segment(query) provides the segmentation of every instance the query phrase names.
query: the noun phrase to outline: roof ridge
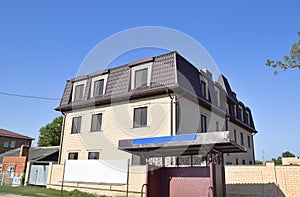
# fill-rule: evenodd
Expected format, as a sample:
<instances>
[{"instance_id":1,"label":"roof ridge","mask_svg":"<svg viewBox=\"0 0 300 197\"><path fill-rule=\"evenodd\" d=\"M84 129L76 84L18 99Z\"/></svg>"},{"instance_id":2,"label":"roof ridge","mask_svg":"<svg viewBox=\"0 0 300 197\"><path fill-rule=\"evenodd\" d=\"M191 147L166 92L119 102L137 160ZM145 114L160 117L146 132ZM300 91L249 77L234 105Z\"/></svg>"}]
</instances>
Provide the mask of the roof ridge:
<instances>
[{"instance_id":1,"label":"roof ridge","mask_svg":"<svg viewBox=\"0 0 300 197\"><path fill-rule=\"evenodd\" d=\"M34 140L35 139L28 136L22 134L7 130L7 129L0 128L0 136L14 137L17 138L25 138Z\"/></svg>"}]
</instances>

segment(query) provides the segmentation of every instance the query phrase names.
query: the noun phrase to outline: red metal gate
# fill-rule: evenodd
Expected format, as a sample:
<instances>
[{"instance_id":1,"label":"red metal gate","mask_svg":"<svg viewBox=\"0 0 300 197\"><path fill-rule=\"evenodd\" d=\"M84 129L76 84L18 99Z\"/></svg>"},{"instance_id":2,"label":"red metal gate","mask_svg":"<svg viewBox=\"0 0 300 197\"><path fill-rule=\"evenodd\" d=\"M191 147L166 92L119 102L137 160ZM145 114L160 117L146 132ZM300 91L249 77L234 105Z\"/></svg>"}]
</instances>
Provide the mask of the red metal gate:
<instances>
[{"instance_id":1,"label":"red metal gate","mask_svg":"<svg viewBox=\"0 0 300 197\"><path fill-rule=\"evenodd\" d=\"M223 177L224 179L224 170L223 166L216 164L210 164L210 166L200 167L160 167L148 165L147 182L147 197L180 197L185 196L194 197L221 197L225 196L225 191Z\"/></svg>"},{"instance_id":2,"label":"red metal gate","mask_svg":"<svg viewBox=\"0 0 300 197\"><path fill-rule=\"evenodd\" d=\"M208 197L210 192L210 178L206 178L188 177L174 177L170 180L169 193L170 193L170 197L181 197L185 196L194 197Z\"/></svg>"}]
</instances>

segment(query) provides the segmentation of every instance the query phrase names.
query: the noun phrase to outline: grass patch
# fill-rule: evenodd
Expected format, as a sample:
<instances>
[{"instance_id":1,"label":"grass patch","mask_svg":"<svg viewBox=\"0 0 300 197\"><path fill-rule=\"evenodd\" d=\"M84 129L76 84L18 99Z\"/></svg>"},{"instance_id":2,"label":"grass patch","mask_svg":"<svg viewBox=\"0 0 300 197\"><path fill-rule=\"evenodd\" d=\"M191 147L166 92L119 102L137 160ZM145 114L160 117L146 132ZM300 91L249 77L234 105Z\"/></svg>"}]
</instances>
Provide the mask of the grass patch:
<instances>
[{"instance_id":1,"label":"grass patch","mask_svg":"<svg viewBox=\"0 0 300 197\"><path fill-rule=\"evenodd\" d=\"M43 187L33 186L29 186L23 187L25 186L16 187L4 186L0 186L0 193L15 194L24 195L22 196L41 197L60 197L61 195L61 191L59 190L51 189ZM70 192L66 191L63 191L63 197L105 197L105 195L101 195L101 196L83 192L76 190L74 190Z\"/></svg>"}]
</instances>

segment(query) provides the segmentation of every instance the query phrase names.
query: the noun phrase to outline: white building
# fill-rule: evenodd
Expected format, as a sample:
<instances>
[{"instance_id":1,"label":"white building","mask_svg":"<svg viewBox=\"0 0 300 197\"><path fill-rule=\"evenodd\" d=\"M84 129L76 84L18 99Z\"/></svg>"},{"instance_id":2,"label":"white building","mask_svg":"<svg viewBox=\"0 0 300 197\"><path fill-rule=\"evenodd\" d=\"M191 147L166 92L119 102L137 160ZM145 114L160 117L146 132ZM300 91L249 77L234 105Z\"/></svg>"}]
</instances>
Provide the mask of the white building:
<instances>
[{"instance_id":1,"label":"white building","mask_svg":"<svg viewBox=\"0 0 300 197\"><path fill-rule=\"evenodd\" d=\"M70 159L86 160L91 159L117 159L126 158L130 159L132 165L144 165L146 161L142 158L118 150L118 140L123 139L128 139L144 137L165 136L203 132L224 131L232 131L231 139L240 145L246 147L247 153L236 153L224 155L224 164L230 165L255 164L253 136L256 132L250 109L237 99L236 94L232 91L226 78L221 74L216 82L212 80L212 74L206 70L199 70L175 51L167 54L135 61L125 65L68 80L60 104L56 109L64 114L64 123L61 142L60 163L63 164L65 160ZM189 161L177 159L177 163ZM170 164L175 164L172 160Z\"/></svg>"}]
</instances>

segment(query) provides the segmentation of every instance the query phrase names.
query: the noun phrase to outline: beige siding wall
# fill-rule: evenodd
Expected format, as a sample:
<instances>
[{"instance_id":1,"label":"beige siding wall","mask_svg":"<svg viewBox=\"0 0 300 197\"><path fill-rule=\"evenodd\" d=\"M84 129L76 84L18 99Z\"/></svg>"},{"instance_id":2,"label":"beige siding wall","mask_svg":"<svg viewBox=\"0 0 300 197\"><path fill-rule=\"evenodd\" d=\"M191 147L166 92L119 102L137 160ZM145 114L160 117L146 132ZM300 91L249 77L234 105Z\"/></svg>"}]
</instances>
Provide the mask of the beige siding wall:
<instances>
[{"instance_id":1,"label":"beige siding wall","mask_svg":"<svg viewBox=\"0 0 300 197\"><path fill-rule=\"evenodd\" d=\"M282 164L285 165L300 165L300 158L298 157L283 157L282 160Z\"/></svg>"},{"instance_id":2,"label":"beige siding wall","mask_svg":"<svg viewBox=\"0 0 300 197\"><path fill-rule=\"evenodd\" d=\"M128 159L132 156L118 149L118 141L121 139L125 139L143 137L159 136L170 135L170 97L155 97L150 99L126 103L108 105L100 108L94 108L82 111L75 111L66 115L66 121L63 139L62 154L61 164L67 159L69 152L79 152L78 158L83 160L88 158L88 151L100 151L100 159ZM134 108L146 106L148 107L148 112L147 127L137 128L133 128L133 114ZM92 114L102 113L102 131L98 132L90 132L91 126L91 120ZM81 131L77 134L71 134L72 122L72 117L82 116Z\"/></svg>"},{"instance_id":3,"label":"beige siding wall","mask_svg":"<svg viewBox=\"0 0 300 197\"><path fill-rule=\"evenodd\" d=\"M226 166L225 169L226 188L227 196L238 197L295 197L300 196L300 166L275 166L273 162L270 162L265 165L257 166Z\"/></svg>"},{"instance_id":4,"label":"beige siding wall","mask_svg":"<svg viewBox=\"0 0 300 197\"><path fill-rule=\"evenodd\" d=\"M234 129L236 132L236 143L240 145L242 145L241 141L241 137L240 133L244 133L243 134L244 147L246 147L247 151L246 153L235 153L225 154L224 157L224 164L231 165L236 165L236 158L238 161L238 165L242 165L242 161L245 160L245 164L248 165L252 162L253 165L254 163L254 154L253 156L254 151L254 147L253 138L252 134L243 128L237 125L230 122L229 122L228 126L228 130L231 131L231 138L233 141L235 140L234 135ZM248 135L250 139L250 148L248 145Z\"/></svg>"},{"instance_id":5,"label":"beige siding wall","mask_svg":"<svg viewBox=\"0 0 300 197\"><path fill-rule=\"evenodd\" d=\"M180 98L180 104L181 118L179 128L179 134L190 133L194 133L200 129L200 118L201 114L207 116L207 132L217 132L217 123L220 131L225 131L226 129L225 118L217 114L213 111L210 111L198 105L191 101L184 98ZM254 150L252 134L243 128L229 121L228 126L228 130L232 132L230 137L233 142L234 140L234 130L236 130L236 143L241 145L241 137L240 133L243 133L244 143L244 147L246 147L247 151L246 153L238 153L224 154L224 164L236 165L236 159L238 159L238 165L241 165L243 160L245 160L245 164L250 164L250 160L254 165L254 161L253 154ZM248 145L248 135L250 138L250 148Z\"/></svg>"},{"instance_id":6,"label":"beige siding wall","mask_svg":"<svg viewBox=\"0 0 300 197\"><path fill-rule=\"evenodd\" d=\"M180 98L179 101L180 105L179 103L180 113L181 113L179 122L180 122L178 130L179 134L190 133L195 133L200 130L201 123L200 121L201 115L205 115L207 118L207 132L213 132L217 131L216 121L217 122L218 122L219 127L219 131L224 131L225 129L225 118L218 115L213 111L210 111L200 106L194 102L184 98Z\"/></svg>"}]
</instances>

